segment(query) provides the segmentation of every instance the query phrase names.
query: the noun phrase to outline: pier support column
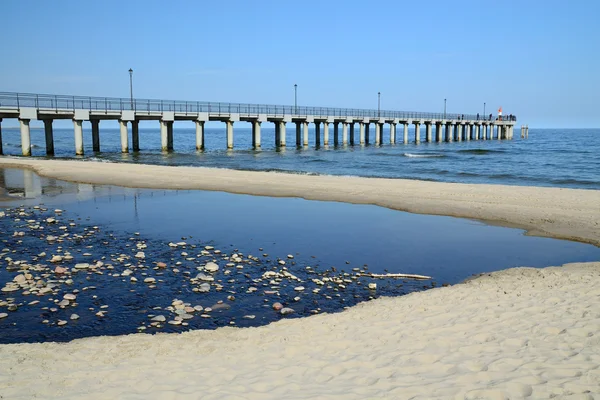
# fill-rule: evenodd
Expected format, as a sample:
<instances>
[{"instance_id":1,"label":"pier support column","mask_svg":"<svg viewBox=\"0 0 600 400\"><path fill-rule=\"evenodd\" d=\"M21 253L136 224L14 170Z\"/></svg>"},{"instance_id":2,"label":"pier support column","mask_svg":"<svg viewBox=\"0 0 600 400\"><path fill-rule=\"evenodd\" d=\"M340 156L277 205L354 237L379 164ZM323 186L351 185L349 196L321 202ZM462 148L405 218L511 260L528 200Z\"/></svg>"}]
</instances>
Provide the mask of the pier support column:
<instances>
[{"instance_id":1,"label":"pier support column","mask_svg":"<svg viewBox=\"0 0 600 400\"><path fill-rule=\"evenodd\" d=\"M404 144L408 144L408 124L409 123L405 122L403 124L403 142Z\"/></svg>"},{"instance_id":2,"label":"pier support column","mask_svg":"<svg viewBox=\"0 0 600 400\"><path fill-rule=\"evenodd\" d=\"M301 147L302 145L302 122L297 122L299 121L295 122L296 127L296 145L297 147Z\"/></svg>"},{"instance_id":3,"label":"pier support column","mask_svg":"<svg viewBox=\"0 0 600 400\"><path fill-rule=\"evenodd\" d=\"M475 125L475 141L480 140L480 131L482 126L480 125Z\"/></svg>"},{"instance_id":4,"label":"pier support column","mask_svg":"<svg viewBox=\"0 0 600 400\"><path fill-rule=\"evenodd\" d=\"M254 149L260 149L261 147L261 121L257 120L253 120L255 121L252 121L252 144Z\"/></svg>"},{"instance_id":5,"label":"pier support column","mask_svg":"<svg viewBox=\"0 0 600 400\"><path fill-rule=\"evenodd\" d=\"M53 131L52 123L53 125L53 120L51 119L45 119L44 121L43 119L44 125L45 134L46 150L46 154L50 156L55 154L54 153Z\"/></svg>"},{"instance_id":6,"label":"pier support column","mask_svg":"<svg viewBox=\"0 0 600 400\"><path fill-rule=\"evenodd\" d=\"M233 122L234 121L228 120L226 122L226 131L227 145L227 149L233 149L234 145Z\"/></svg>"},{"instance_id":7,"label":"pier support column","mask_svg":"<svg viewBox=\"0 0 600 400\"><path fill-rule=\"evenodd\" d=\"M504 138L506 127L502 125L499 125L498 128L498 140L500 140L504 139Z\"/></svg>"},{"instance_id":8,"label":"pier support column","mask_svg":"<svg viewBox=\"0 0 600 400\"><path fill-rule=\"evenodd\" d=\"M303 146L308 146L309 142L309 123L305 121L305 122L302 123L303 127Z\"/></svg>"},{"instance_id":9,"label":"pier support column","mask_svg":"<svg viewBox=\"0 0 600 400\"><path fill-rule=\"evenodd\" d=\"M457 141L460 142L462 141L463 129L463 125L459 123L458 125L457 123Z\"/></svg>"},{"instance_id":10,"label":"pier support column","mask_svg":"<svg viewBox=\"0 0 600 400\"><path fill-rule=\"evenodd\" d=\"M83 120L73 120L74 126L75 149L76 156L77 155L83 155L84 153L83 136L82 124Z\"/></svg>"},{"instance_id":11,"label":"pier support column","mask_svg":"<svg viewBox=\"0 0 600 400\"><path fill-rule=\"evenodd\" d=\"M339 143L339 124L338 122L334 122L333 127L334 125L334 146L337 146Z\"/></svg>"},{"instance_id":12,"label":"pier support column","mask_svg":"<svg viewBox=\"0 0 600 400\"><path fill-rule=\"evenodd\" d=\"M432 141L432 123L430 122L426 122L426 141L427 143L431 143Z\"/></svg>"},{"instance_id":13,"label":"pier support column","mask_svg":"<svg viewBox=\"0 0 600 400\"><path fill-rule=\"evenodd\" d=\"M20 125L21 140L22 154L24 156L31 156L31 151L30 128L30 119L19 119Z\"/></svg>"},{"instance_id":14,"label":"pier support column","mask_svg":"<svg viewBox=\"0 0 600 400\"><path fill-rule=\"evenodd\" d=\"M132 136L132 149L135 153L140 151L139 142L139 120L133 120L132 122L131 120Z\"/></svg>"},{"instance_id":15,"label":"pier support column","mask_svg":"<svg viewBox=\"0 0 600 400\"><path fill-rule=\"evenodd\" d=\"M279 142L278 147L286 147L286 122L284 121L279 121L280 129L280 138Z\"/></svg>"},{"instance_id":16,"label":"pier support column","mask_svg":"<svg viewBox=\"0 0 600 400\"><path fill-rule=\"evenodd\" d=\"M199 151L204 150L204 127L205 121L196 120L195 122L196 140L196 150Z\"/></svg>"},{"instance_id":17,"label":"pier support column","mask_svg":"<svg viewBox=\"0 0 600 400\"><path fill-rule=\"evenodd\" d=\"M321 127L320 122L316 122L315 120L315 143L316 147L320 146L321 142L321 138L320 127Z\"/></svg>"},{"instance_id":18,"label":"pier support column","mask_svg":"<svg viewBox=\"0 0 600 400\"><path fill-rule=\"evenodd\" d=\"M472 133L472 125L468 124L466 125L465 126L465 139L466 141L470 141Z\"/></svg>"},{"instance_id":19,"label":"pier support column","mask_svg":"<svg viewBox=\"0 0 600 400\"><path fill-rule=\"evenodd\" d=\"M375 125L375 144L378 145L381 143L381 136L382 132L381 129L381 125L378 121Z\"/></svg>"},{"instance_id":20,"label":"pier support column","mask_svg":"<svg viewBox=\"0 0 600 400\"><path fill-rule=\"evenodd\" d=\"M100 120L90 120L90 121L92 128L92 139L93 151L96 152L100 152L100 145L99 128L99 124Z\"/></svg>"},{"instance_id":21,"label":"pier support column","mask_svg":"<svg viewBox=\"0 0 600 400\"><path fill-rule=\"evenodd\" d=\"M451 123L447 123L445 126L445 141L448 142L452 142L453 130L453 126Z\"/></svg>"},{"instance_id":22,"label":"pier support column","mask_svg":"<svg viewBox=\"0 0 600 400\"><path fill-rule=\"evenodd\" d=\"M348 124L345 122L343 122L342 125L342 145L344 145L344 146L348 144Z\"/></svg>"},{"instance_id":23,"label":"pier support column","mask_svg":"<svg viewBox=\"0 0 600 400\"><path fill-rule=\"evenodd\" d=\"M2 137L2 129L1 122L2 124L2 120L0 117L0 155L3 155L3 147L2 142L3 144Z\"/></svg>"},{"instance_id":24,"label":"pier support column","mask_svg":"<svg viewBox=\"0 0 600 400\"><path fill-rule=\"evenodd\" d=\"M394 123L390 123L390 144L395 144L396 142L396 124Z\"/></svg>"},{"instance_id":25,"label":"pier support column","mask_svg":"<svg viewBox=\"0 0 600 400\"><path fill-rule=\"evenodd\" d=\"M365 123L363 122L359 122L359 143L360 145L364 145L365 143Z\"/></svg>"},{"instance_id":26,"label":"pier support column","mask_svg":"<svg viewBox=\"0 0 600 400\"><path fill-rule=\"evenodd\" d=\"M168 151L168 136L167 121L160 120L160 124L161 144L161 151L165 152Z\"/></svg>"},{"instance_id":27,"label":"pier support column","mask_svg":"<svg viewBox=\"0 0 600 400\"><path fill-rule=\"evenodd\" d=\"M119 120L120 128L121 149L122 153L128 153L129 151L128 133L127 126L127 121L121 120Z\"/></svg>"},{"instance_id":28,"label":"pier support column","mask_svg":"<svg viewBox=\"0 0 600 400\"><path fill-rule=\"evenodd\" d=\"M370 123L365 123L365 144L367 144L367 146L370 142Z\"/></svg>"},{"instance_id":29,"label":"pier support column","mask_svg":"<svg viewBox=\"0 0 600 400\"><path fill-rule=\"evenodd\" d=\"M442 126L441 122L436 122L436 142L441 143L442 141Z\"/></svg>"},{"instance_id":30,"label":"pier support column","mask_svg":"<svg viewBox=\"0 0 600 400\"><path fill-rule=\"evenodd\" d=\"M414 122L415 130L415 142L416 144L420 144L420 122Z\"/></svg>"},{"instance_id":31,"label":"pier support column","mask_svg":"<svg viewBox=\"0 0 600 400\"><path fill-rule=\"evenodd\" d=\"M350 145L354 145L355 143L354 137L355 135L355 123L353 122L352 121L349 125L349 139Z\"/></svg>"},{"instance_id":32,"label":"pier support column","mask_svg":"<svg viewBox=\"0 0 600 400\"><path fill-rule=\"evenodd\" d=\"M330 145L329 144L329 122L327 121L324 122L323 137L323 144L326 146Z\"/></svg>"}]
</instances>

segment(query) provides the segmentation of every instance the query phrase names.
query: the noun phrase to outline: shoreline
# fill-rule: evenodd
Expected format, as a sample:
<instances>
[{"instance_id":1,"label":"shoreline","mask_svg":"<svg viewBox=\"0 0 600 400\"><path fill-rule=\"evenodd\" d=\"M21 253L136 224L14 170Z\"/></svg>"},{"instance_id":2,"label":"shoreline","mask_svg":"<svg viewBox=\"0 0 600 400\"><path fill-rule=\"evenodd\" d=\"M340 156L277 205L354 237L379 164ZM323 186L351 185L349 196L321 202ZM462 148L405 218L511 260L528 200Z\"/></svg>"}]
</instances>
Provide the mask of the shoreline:
<instances>
[{"instance_id":1,"label":"shoreline","mask_svg":"<svg viewBox=\"0 0 600 400\"><path fill-rule=\"evenodd\" d=\"M546 398L580 394L584 398L598 391L600 359L598 336L600 314L594 312L600 292L600 262L542 268L513 268L488 274L465 283L397 297L382 298L362 303L340 313L318 315L300 319L284 320L256 328L225 328L191 331L179 334L136 334L114 337L93 337L62 343L11 344L0 346L0 395L9 398L53 397L58 398L175 398L193 396L205 398L288 399L312 398L345 399L383 398L445 399L452 398Z\"/></svg>"},{"instance_id":2,"label":"shoreline","mask_svg":"<svg viewBox=\"0 0 600 400\"><path fill-rule=\"evenodd\" d=\"M74 182L101 185L111 185L134 188L220 191L238 194L277 197L295 197L310 200L334 201L358 204L370 204L411 213L448 216L478 220L489 224L524 229L527 235L556 238L588 243L600 247L600 191L588 189L574 189L543 187L452 183L397 179L292 174L256 171L246 171L201 167L179 167L126 163L108 163L72 160L46 160L5 157L0 157L0 167L11 167L31 169L42 176Z\"/></svg>"}]
</instances>

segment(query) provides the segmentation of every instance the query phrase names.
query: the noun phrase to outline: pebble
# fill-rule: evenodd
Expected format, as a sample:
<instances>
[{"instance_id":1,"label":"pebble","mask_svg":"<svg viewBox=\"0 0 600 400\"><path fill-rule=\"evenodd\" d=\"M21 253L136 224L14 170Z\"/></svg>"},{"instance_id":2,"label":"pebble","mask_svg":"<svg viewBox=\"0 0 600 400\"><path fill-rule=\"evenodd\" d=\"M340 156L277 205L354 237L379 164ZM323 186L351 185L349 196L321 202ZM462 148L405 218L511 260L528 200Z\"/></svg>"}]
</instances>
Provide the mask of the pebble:
<instances>
[{"instance_id":1,"label":"pebble","mask_svg":"<svg viewBox=\"0 0 600 400\"><path fill-rule=\"evenodd\" d=\"M219 270L219 266L216 263L212 262L208 262L204 267L205 270L209 272L216 272Z\"/></svg>"},{"instance_id":2,"label":"pebble","mask_svg":"<svg viewBox=\"0 0 600 400\"><path fill-rule=\"evenodd\" d=\"M158 315L154 317L150 320L157 322L165 322L166 320L165 316L161 315Z\"/></svg>"},{"instance_id":3,"label":"pebble","mask_svg":"<svg viewBox=\"0 0 600 400\"><path fill-rule=\"evenodd\" d=\"M272 307L274 310L278 311L282 309L283 309L283 305L281 303L277 302L273 304Z\"/></svg>"},{"instance_id":4,"label":"pebble","mask_svg":"<svg viewBox=\"0 0 600 400\"><path fill-rule=\"evenodd\" d=\"M156 279L152 277L149 277L144 279L144 283L155 283L156 281Z\"/></svg>"},{"instance_id":5,"label":"pebble","mask_svg":"<svg viewBox=\"0 0 600 400\"><path fill-rule=\"evenodd\" d=\"M64 295L63 298L67 300L72 301L76 299L76 295L74 294L68 293Z\"/></svg>"},{"instance_id":6,"label":"pebble","mask_svg":"<svg viewBox=\"0 0 600 400\"><path fill-rule=\"evenodd\" d=\"M208 282L210 282L214 281L214 278L211 276L203 273L199 273L196 277L196 279Z\"/></svg>"},{"instance_id":7,"label":"pebble","mask_svg":"<svg viewBox=\"0 0 600 400\"><path fill-rule=\"evenodd\" d=\"M59 320L57 324L58 326L62 326L67 324L67 321L63 320Z\"/></svg>"},{"instance_id":8,"label":"pebble","mask_svg":"<svg viewBox=\"0 0 600 400\"><path fill-rule=\"evenodd\" d=\"M295 312L295 310L291 308L285 307L280 310L280 314L283 315L287 315L291 314Z\"/></svg>"},{"instance_id":9,"label":"pebble","mask_svg":"<svg viewBox=\"0 0 600 400\"><path fill-rule=\"evenodd\" d=\"M64 300L60 301L57 305L61 307L65 307L69 305L71 303L67 300Z\"/></svg>"},{"instance_id":10,"label":"pebble","mask_svg":"<svg viewBox=\"0 0 600 400\"><path fill-rule=\"evenodd\" d=\"M207 283L201 283L203 284L199 285L198 290L200 293L205 293L210 291L210 285Z\"/></svg>"},{"instance_id":11,"label":"pebble","mask_svg":"<svg viewBox=\"0 0 600 400\"><path fill-rule=\"evenodd\" d=\"M167 264L163 262L159 262L156 264L158 268L166 268L167 266Z\"/></svg>"},{"instance_id":12,"label":"pebble","mask_svg":"<svg viewBox=\"0 0 600 400\"><path fill-rule=\"evenodd\" d=\"M4 318L8 317L8 314L6 313L0 313L0 319L4 319Z\"/></svg>"},{"instance_id":13,"label":"pebble","mask_svg":"<svg viewBox=\"0 0 600 400\"><path fill-rule=\"evenodd\" d=\"M141 259L145 259L145 253L140 251L135 254L135 258Z\"/></svg>"},{"instance_id":14,"label":"pebble","mask_svg":"<svg viewBox=\"0 0 600 400\"><path fill-rule=\"evenodd\" d=\"M70 319L71 320L76 320L80 318L78 314L71 314Z\"/></svg>"},{"instance_id":15,"label":"pebble","mask_svg":"<svg viewBox=\"0 0 600 400\"><path fill-rule=\"evenodd\" d=\"M88 269L89 267L89 263L78 263L73 267L76 269Z\"/></svg>"},{"instance_id":16,"label":"pebble","mask_svg":"<svg viewBox=\"0 0 600 400\"><path fill-rule=\"evenodd\" d=\"M377 288L377 284L375 283L369 283L368 285L368 289L371 290L376 290Z\"/></svg>"},{"instance_id":17,"label":"pebble","mask_svg":"<svg viewBox=\"0 0 600 400\"><path fill-rule=\"evenodd\" d=\"M296 291L302 291L306 289L302 286L298 286L293 289Z\"/></svg>"},{"instance_id":18,"label":"pebble","mask_svg":"<svg viewBox=\"0 0 600 400\"><path fill-rule=\"evenodd\" d=\"M56 266L54 272L58 274L63 274L68 272L68 269L63 267L58 266Z\"/></svg>"}]
</instances>

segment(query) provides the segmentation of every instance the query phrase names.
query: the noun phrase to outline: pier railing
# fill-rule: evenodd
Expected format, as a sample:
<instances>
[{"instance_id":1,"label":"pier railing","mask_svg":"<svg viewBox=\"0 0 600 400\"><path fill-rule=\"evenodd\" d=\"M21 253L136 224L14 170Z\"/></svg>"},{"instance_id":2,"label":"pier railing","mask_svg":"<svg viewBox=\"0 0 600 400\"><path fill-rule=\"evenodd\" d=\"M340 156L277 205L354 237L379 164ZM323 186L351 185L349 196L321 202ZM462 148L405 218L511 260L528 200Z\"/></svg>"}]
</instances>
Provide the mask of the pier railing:
<instances>
[{"instance_id":1,"label":"pier railing","mask_svg":"<svg viewBox=\"0 0 600 400\"><path fill-rule=\"evenodd\" d=\"M473 114L439 113L366 109L275 105L214 102L119 98L38 94L6 92L0 92L0 108L12 108L31 107L40 110L51 110L67 112L80 109L106 113L132 110L138 112L156 113L165 112L173 112L191 114L202 112L207 112L211 114L224 114L237 113L247 115L266 114L270 116L281 116L285 115L300 116L309 115L323 117L331 116L336 117L351 117L397 119L445 119L490 120L489 115L485 116ZM492 115L492 121L497 118Z\"/></svg>"}]
</instances>

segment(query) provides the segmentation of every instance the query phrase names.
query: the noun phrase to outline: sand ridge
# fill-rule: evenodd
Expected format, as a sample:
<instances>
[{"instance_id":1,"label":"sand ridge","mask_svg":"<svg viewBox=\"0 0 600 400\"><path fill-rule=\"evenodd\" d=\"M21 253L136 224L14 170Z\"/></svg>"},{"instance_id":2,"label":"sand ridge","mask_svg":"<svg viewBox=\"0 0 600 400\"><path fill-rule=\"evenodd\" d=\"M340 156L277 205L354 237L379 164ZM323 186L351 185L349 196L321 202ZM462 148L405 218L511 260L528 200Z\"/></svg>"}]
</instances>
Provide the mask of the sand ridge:
<instances>
[{"instance_id":1,"label":"sand ridge","mask_svg":"<svg viewBox=\"0 0 600 400\"><path fill-rule=\"evenodd\" d=\"M256 195L280 197L297 197L314 200L336 201L363 204L372 204L409 212L479 219L488 222L525 229L531 235L553 237L590 243L600 247L600 191L594 190L498 185L449 183L412 180L337 176L315 176L255 171L244 171L198 167L178 167L123 163L108 163L73 160L43 160L31 158L0 157L0 167L10 167L31 168L41 175L69 181L101 185L106 184L130 187L170 189L197 189Z\"/></svg>"},{"instance_id":2,"label":"sand ridge","mask_svg":"<svg viewBox=\"0 0 600 400\"><path fill-rule=\"evenodd\" d=\"M362 399L367 398L400 399L527 399L557 398L600 399L600 262L541 269L516 268L489 274L466 283L395 298L382 298L361 304L341 313L282 321L258 328L223 328L213 331L193 331L181 334L135 335L79 339L69 343L17 344L0 346L0 396L13 399L38 397L72 399L141 398L172 399L202 398L207 399Z\"/></svg>"}]
</instances>

